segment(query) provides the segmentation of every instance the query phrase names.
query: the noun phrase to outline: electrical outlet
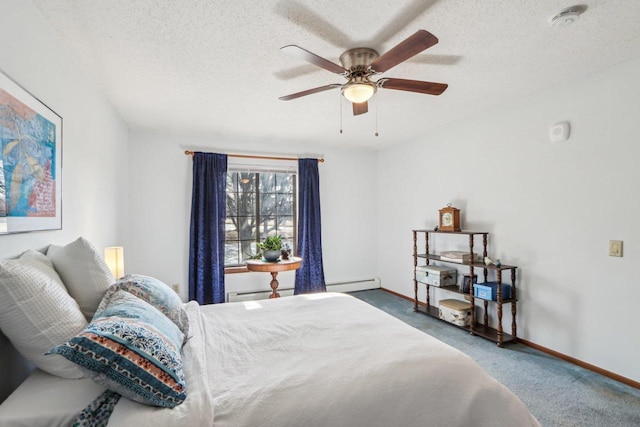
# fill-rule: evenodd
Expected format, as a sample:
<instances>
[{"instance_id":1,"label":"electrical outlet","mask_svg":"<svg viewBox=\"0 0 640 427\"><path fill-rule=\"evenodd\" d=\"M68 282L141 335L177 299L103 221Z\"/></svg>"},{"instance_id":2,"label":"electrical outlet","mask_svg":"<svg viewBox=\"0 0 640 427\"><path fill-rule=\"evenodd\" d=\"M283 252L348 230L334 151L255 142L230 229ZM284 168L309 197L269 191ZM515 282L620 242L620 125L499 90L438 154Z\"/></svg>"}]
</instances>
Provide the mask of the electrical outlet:
<instances>
[{"instance_id":1,"label":"electrical outlet","mask_svg":"<svg viewBox=\"0 0 640 427\"><path fill-rule=\"evenodd\" d=\"M623 241L619 240L610 240L609 247L609 255L612 256L618 257L622 257L622 251Z\"/></svg>"},{"instance_id":2,"label":"electrical outlet","mask_svg":"<svg viewBox=\"0 0 640 427\"><path fill-rule=\"evenodd\" d=\"M177 293L179 293L180 287L179 283L176 283L172 284L172 286L173 290Z\"/></svg>"}]
</instances>

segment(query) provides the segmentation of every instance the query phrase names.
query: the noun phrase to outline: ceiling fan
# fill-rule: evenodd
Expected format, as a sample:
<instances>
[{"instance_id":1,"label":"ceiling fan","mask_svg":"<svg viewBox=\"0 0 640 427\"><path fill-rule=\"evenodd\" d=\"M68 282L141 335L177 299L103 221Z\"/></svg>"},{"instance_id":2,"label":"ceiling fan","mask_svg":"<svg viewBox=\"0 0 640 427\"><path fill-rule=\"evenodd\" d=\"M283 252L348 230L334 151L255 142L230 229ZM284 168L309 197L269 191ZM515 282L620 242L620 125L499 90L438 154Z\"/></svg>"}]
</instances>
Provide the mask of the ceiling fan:
<instances>
[{"instance_id":1,"label":"ceiling fan","mask_svg":"<svg viewBox=\"0 0 640 427\"><path fill-rule=\"evenodd\" d=\"M341 84L336 83L310 89L278 98L286 101L336 88L341 88L342 94L352 103L354 116L368 112L368 101L379 88L398 90L434 95L439 95L447 89L448 84L392 78L382 78L372 82L371 77L385 72L437 43L438 39L432 34L425 30L420 30L381 56L374 49L361 47L347 50L339 58L341 65L338 65L296 45L288 45L281 48L285 53L337 74L341 75L347 79L347 83Z\"/></svg>"}]
</instances>

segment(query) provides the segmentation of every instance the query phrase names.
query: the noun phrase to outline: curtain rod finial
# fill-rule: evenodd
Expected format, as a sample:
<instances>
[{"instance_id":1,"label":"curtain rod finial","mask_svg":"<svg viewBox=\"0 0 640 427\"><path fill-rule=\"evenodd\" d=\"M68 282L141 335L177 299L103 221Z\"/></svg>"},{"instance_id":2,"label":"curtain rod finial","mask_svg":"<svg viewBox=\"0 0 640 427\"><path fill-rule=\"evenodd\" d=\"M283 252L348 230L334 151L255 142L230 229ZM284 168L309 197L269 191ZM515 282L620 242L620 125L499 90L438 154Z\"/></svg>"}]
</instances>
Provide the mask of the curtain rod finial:
<instances>
[{"instance_id":1,"label":"curtain rod finial","mask_svg":"<svg viewBox=\"0 0 640 427\"><path fill-rule=\"evenodd\" d=\"M194 151L186 150L185 150L184 154L187 155L194 155L195 153Z\"/></svg>"}]
</instances>

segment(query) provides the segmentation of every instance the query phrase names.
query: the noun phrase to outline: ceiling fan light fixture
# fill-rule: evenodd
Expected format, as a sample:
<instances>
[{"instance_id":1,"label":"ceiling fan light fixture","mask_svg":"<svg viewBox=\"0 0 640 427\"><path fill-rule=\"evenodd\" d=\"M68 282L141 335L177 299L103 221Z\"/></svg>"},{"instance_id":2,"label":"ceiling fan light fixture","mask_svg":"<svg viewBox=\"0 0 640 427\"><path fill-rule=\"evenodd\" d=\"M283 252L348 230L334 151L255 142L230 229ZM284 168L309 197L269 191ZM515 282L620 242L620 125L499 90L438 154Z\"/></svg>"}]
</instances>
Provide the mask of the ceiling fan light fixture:
<instances>
[{"instance_id":1,"label":"ceiling fan light fixture","mask_svg":"<svg viewBox=\"0 0 640 427\"><path fill-rule=\"evenodd\" d=\"M368 101L375 93L377 88L375 84L371 83L348 83L343 87L342 92L346 99L353 103L360 103Z\"/></svg>"}]
</instances>

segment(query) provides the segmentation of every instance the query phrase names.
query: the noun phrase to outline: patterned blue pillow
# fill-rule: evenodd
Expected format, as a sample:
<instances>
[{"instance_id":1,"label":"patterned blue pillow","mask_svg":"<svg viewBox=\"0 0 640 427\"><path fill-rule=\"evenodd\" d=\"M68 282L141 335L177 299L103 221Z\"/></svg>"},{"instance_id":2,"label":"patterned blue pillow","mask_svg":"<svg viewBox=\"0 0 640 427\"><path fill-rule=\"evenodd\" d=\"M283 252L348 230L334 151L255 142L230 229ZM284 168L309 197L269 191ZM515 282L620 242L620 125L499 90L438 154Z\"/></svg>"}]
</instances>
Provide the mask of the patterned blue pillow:
<instances>
[{"instance_id":1,"label":"patterned blue pillow","mask_svg":"<svg viewBox=\"0 0 640 427\"><path fill-rule=\"evenodd\" d=\"M183 303L175 291L162 281L151 277L135 274L125 276L118 280L114 286L115 288L124 290L147 302L163 313L179 327L186 339L189 331L188 317L183 307Z\"/></svg>"},{"instance_id":2,"label":"patterned blue pillow","mask_svg":"<svg viewBox=\"0 0 640 427\"><path fill-rule=\"evenodd\" d=\"M123 290L107 293L87 328L67 342L52 349L48 354L59 354L83 368L94 381L117 393L132 400L149 405L171 408L183 402L186 397L186 387L180 350L183 342L184 336L178 327L164 315L148 303Z\"/></svg>"}]
</instances>

